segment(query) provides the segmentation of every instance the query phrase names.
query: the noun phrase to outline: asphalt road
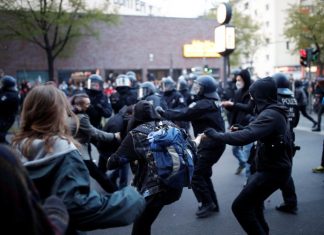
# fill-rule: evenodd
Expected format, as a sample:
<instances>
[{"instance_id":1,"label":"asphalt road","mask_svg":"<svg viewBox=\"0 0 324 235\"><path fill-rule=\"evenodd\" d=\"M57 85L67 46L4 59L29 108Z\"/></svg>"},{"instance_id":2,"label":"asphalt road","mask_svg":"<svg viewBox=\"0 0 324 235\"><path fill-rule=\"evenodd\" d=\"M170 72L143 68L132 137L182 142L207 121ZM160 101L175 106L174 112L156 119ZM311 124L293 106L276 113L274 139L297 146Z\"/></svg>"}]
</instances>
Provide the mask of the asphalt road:
<instances>
[{"instance_id":1,"label":"asphalt road","mask_svg":"<svg viewBox=\"0 0 324 235\"><path fill-rule=\"evenodd\" d=\"M314 174L310 170L320 164L322 150L323 132L311 132L311 122L302 118L296 132L296 143L302 147L297 153L294 159L293 173L299 204L298 203L299 210L297 215L284 214L275 210L275 206L282 202L282 197L280 192L276 192L267 199L265 203L265 217L269 224L271 235L324 235L324 174ZM211 217L203 219L197 219L195 213L197 206L196 200L191 190L185 189L180 200L168 206L164 207L162 211L152 227L152 235L198 235L202 234L207 235L215 234L228 235L238 235L245 234L236 220L231 211L231 203L241 190L246 179L244 174L236 175L234 173L238 165L237 161L232 155L230 146L227 146L226 150L219 162L213 168L214 173L212 177L217 194L220 206L220 212L216 213ZM91 235L101 235L105 234L122 235L131 234L131 225L124 227L87 232Z\"/></svg>"}]
</instances>

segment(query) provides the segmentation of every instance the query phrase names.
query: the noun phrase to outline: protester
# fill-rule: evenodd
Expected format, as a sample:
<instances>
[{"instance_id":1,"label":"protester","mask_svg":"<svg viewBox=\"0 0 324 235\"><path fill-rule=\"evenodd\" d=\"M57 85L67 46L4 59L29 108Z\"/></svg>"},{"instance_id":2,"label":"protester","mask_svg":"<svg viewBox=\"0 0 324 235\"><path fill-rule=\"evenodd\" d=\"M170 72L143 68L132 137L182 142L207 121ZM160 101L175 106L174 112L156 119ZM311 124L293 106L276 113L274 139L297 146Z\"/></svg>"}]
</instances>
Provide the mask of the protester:
<instances>
[{"instance_id":1,"label":"protester","mask_svg":"<svg viewBox=\"0 0 324 235\"><path fill-rule=\"evenodd\" d=\"M132 187L125 187L123 190L117 191L112 194L101 194L90 188L90 178L89 173L77 147L79 144L71 136L66 120L69 114L73 117L73 113L68 109L68 102L65 95L58 89L52 85L41 85L32 89L27 96L24 103L21 115L21 125L13 140L13 145L20 154L20 158L26 167L31 178L34 182L43 200L53 194L62 199L70 215L70 221L68 234L75 234L77 230L86 231L130 224L140 215L144 208L145 204L144 198Z\"/></svg>"},{"instance_id":2,"label":"protester","mask_svg":"<svg viewBox=\"0 0 324 235\"><path fill-rule=\"evenodd\" d=\"M151 234L151 226L164 206L176 201L180 198L183 189L175 189L169 188L157 180L149 165L150 164L148 151L150 143L149 144L148 136L145 132L139 131L139 128L143 128L149 131L154 131L160 119L160 117L155 111L152 104L147 101L139 101L134 107L134 113L133 117L130 121L129 130L130 131L121 144L117 151L109 159L107 165L108 169L114 169L119 167L128 162L137 162L138 164L133 183L137 188L145 197L147 204L146 208L143 213L134 223L132 231L132 235L147 235ZM168 122L169 125L175 125Z\"/></svg>"},{"instance_id":3,"label":"protester","mask_svg":"<svg viewBox=\"0 0 324 235\"><path fill-rule=\"evenodd\" d=\"M264 217L263 210L263 201L267 198L274 192L286 184L291 174L292 161L291 148L288 148L290 142L286 141L290 134L288 126L287 108L277 103L277 88L274 80L270 77L266 77L255 82L250 86L249 91L252 99L255 104L255 108L257 115L256 119L247 126L240 130L232 128L232 132L222 133L212 129L205 130L202 140L207 137L211 139L216 143L222 142L227 144L236 145L244 145L258 140L255 160L256 172L250 176L245 186L232 204L232 210L237 219L247 234L252 235L265 235L269 234L269 227Z\"/></svg>"},{"instance_id":4,"label":"protester","mask_svg":"<svg viewBox=\"0 0 324 235\"><path fill-rule=\"evenodd\" d=\"M57 196L49 196L42 205L38 193L28 175L26 170L10 148L4 145L0 145L0 184L1 188L0 192L1 224L1 231L12 234L19 234L42 235L46 234L61 235L65 234L69 219L68 213L62 201Z\"/></svg>"},{"instance_id":5,"label":"protester","mask_svg":"<svg viewBox=\"0 0 324 235\"><path fill-rule=\"evenodd\" d=\"M237 103L241 104L245 104L247 105L250 101L249 88L252 82L250 74L248 70L241 70L235 75L236 81L236 85L237 89L234 94L233 100L223 101L222 106L226 108L230 113L228 116L229 126L237 125L246 126L254 119L254 115L249 112L240 109ZM238 175L245 169L246 176L249 176L250 173L248 161L249 156L253 143L248 144L243 146L232 146L232 152L235 158L237 158L239 165L235 173Z\"/></svg>"},{"instance_id":6,"label":"protester","mask_svg":"<svg viewBox=\"0 0 324 235\"><path fill-rule=\"evenodd\" d=\"M71 104L74 112L78 118L79 124L75 122L72 118L69 118L69 125L72 133L81 145L80 152L85 163L88 169L90 174L99 184L106 192L111 192L115 191L115 189L104 172L100 171L95 163L94 163L91 152L91 140L98 142L103 142L107 145L112 144L114 140L120 141L119 133L108 133L100 130L91 125L89 118L86 112L90 105L90 100L87 94L82 93L73 96L71 100Z\"/></svg>"}]
</instances>

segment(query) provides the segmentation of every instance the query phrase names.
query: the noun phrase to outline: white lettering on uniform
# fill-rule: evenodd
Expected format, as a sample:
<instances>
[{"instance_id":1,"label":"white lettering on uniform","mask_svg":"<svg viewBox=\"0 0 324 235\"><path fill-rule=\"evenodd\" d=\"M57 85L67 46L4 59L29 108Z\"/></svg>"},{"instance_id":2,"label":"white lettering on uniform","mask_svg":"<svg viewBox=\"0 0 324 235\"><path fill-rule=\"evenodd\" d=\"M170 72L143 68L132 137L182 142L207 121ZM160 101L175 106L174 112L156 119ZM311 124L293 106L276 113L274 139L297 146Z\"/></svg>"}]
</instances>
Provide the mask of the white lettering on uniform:
<instances>
[{"instance_id":1,"label":"white lettering on uniform","mask_svg":"<svg viewBox=\"0 0 324 235\"><path fill-rule=\"evenodd\" d=\"M297 100L294 98L283 98L281 99L282 103L282 104L287 105L297 105Z\"/></svg>"}]
</instances>

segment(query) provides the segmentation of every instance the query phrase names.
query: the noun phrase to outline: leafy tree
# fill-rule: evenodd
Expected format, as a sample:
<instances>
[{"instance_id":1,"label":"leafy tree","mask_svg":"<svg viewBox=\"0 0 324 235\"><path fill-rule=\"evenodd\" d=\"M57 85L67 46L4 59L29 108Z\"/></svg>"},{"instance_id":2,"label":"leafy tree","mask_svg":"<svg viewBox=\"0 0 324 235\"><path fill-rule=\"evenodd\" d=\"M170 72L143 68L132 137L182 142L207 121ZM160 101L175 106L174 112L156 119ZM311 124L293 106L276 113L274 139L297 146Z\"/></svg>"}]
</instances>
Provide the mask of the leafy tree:
<instances>
[{"instance_id":1,"label":"leafy tree","mask_svg":"<svg viewBox=\"0 0 324 235\"><path fill-rule=\"evenodd\" d=\"M250 69L253 69L253 62L255 54L260 47L264 41L264 39L258 31L260 29L260 25L252 19L249 15L245 15L240 12L236 7L237 1L233 0L229 2L232 7L232 18L230 24L235 25L235 41L236 47L234 51L230 56L230 66L237 67L242 65L243 61L248 61L250 64ZM207 15L208 18L216 19L216 11L210 11Z\"/></svg>"},{"instance_id":2,"label":"leafy tree","mask_svg":"<svg viewBox=\"0 0 324 235\"><path fill-rule=\"evenodd\" d=\"M312 47L318 51L318 58L315 62L318 66L320 76L323 76L324 71L324 55L323 51L324 47L324 4L323 0L314 0L312 5L308 5L308 6L296 4L291 6L288 10L288 16L286 20L285 35L288 38L292 40L296 43L296 50L304 48Z\"/></svg>"},{"instance_id":3,"label":"leafy tree","mask_svg":"<svg viewBox=\"0 0 324 235\"><path fill-rule=\"evenodd\" d=\"M1 37L6 40L13 39L27 41L36 45L45 51L47 58L49 79L54 81L54 64L55 60L63 51L72 40L88 35L97 35L93 25L94 22L98 22L115 23L117 19L116 15L103 13L109 8L109 0L105 0L100 7L89 9L84 0L0 0L0 11L1 16L0 25Z\"/></svg>"}]
</instances>

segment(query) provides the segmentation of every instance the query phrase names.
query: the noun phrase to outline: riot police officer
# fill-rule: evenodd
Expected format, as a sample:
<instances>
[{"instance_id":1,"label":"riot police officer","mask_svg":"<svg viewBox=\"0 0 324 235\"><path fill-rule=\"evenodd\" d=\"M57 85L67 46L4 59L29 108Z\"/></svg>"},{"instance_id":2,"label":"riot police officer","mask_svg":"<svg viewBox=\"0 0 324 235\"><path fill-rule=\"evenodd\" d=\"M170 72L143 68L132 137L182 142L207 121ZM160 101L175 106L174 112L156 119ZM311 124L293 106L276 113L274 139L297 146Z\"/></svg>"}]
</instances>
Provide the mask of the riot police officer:
<instances>
[{"instance_id":1,"label":"riot police officer","mask_svg":"<svg viewBox=\"0 0 324 235\"><path fill-rule=\"evenodd\" d=\"M179 91L176 90L176 84L172 78L170 77L163 77L161 83L161 89L163 93L163 98L167 104L168 108L171 109L183 108L187 106L186 105L184 98Z\"/></svg>"},{"instance_id":2,"label":"riot police officer","mask_svg":"<svg viewBox=\"0 0 324 235\"><path fill-rule=\"evenodd\" d=\"M189 105L192 101L190 92L189 88L188 83L184 76L183 75L178 78L177 86L177 90L181 93L184 98L187 105Z\"/></svg>"},{"instance_id":3,"label":"riot police officer","mask_svg":"<svg viewBox=\"0 0 324 235\"><path fill-rule=\"evenodd\" d=\"M13 124L15 120L15 118L18 112L20 100L16 85L16 79L13 77L8 75L4 75L1 79L0 98L0 108L1 112L0 117L0 143L5 143L7 142L5 138L7 134L8 131Z\"/></svg>"},{"instance_id":4,"label":"riot police officer","mask_svg":"<svg viewBox=\"0 0 324 235\"><path fill-rule=\"evenodd\" d=\"M180 109L186 107L187 105L184 98L180 92L176 90L176 84L173 79L169 76L170 77L166 77L162 78L161 84L162 96L162 102L166 103L168 109ZM179 121L174 122L180 127L186 130L189 130L189 122Z\"/></svg>"},{"instance_id":5,"label":"riot police officer","mask_svg":"<svg viewBox=\"0 0 324 235\"><path fill-rule=\"evenodd\" d=\"M300 115L297 101L294 96L292 91L289 88L289 81L285 74L281 73L277 73L272 76L275 81L277 86L277 90L278 102L282 104L288 108L288 119L292 135L295 141L295 135L293 130L298 124ZM294 182L292 177L290 176L289 180L285 186L280 188L281 189L284 202L280 205L275 208L279 211L295 214L297 213L297 195L296 195Z\"/></svg>"},{"instance_id":6,"label":"riot police officer","mask_svg":"<svg viewBox=\"0 0 324 235\"><path fill-rule=\"evenodd\" d=\"M138 91L138 100L143 100L150 101L152 104L154 108L160 106L164 109L167 109L167 105L163 99L162 101L162 96L158 93L156 92L156 88L153 82L145 82L141 84L140 83L140 87Z\"/></svg>"},{"instance_id":7,"label":"riot police officer","mask_svg":"<svg viewBox=\"0 0 324 235\"><path fill-rule=\"evenodd\" d=\"M220 132L225 132L225 125L222 117L219 96L216 91L217 89L217 84L213 77L206 75L202 75L197 78L194 83L192 89L192 93L196 96L196 100L187 107L179 110L175 110L169 109L165 111L158 107L157 110L164 118L171 120L178 120L191 121L193 127L194 135L196 136L209 128L213 128ZM214 143L209 139L207 138L202 140L198 147L198 157L195 161L195 169L192 180L192 188L197 200L200 205L196 213L197 217L202 218L210 216L213 211L218 211L219 209L217 198L211 179L212 173L212 166L219 160L225 149L225 143Z\"/></svg>"},{"instance_id":8,"label":"riot police officer","mask_svg":"<svg viewBox=\"0 0 324 235\"><path fill-rule=\"evenodd\" d=\"M90 84L90 87L85 88L85 90L90 99L91 103L90 107L87 109L87 113L90 119L91 124L95 127L99 129L101 129L101 121L102 117L107 118L111 117L112 111L111 105L108 98L103 92L103 80L101 76L96 74L92 74L88 79L88 84Z\"/></svg>"},{"instance_id":9,"label":"riot police officer","mask_svg":"<svg viewBox=\"0 0 324 235\"><path fill-rule=\"evenodd\" d=\"M126 105L127 106L134 104L137 102L137 92L135 93L133 92L132 87L132 83L128 75L121 74L119 75L118 75L115 81L116 90L117 92L112 94L110 97L111 104L115 114L117 114L122 107Z\"/></svg>"},{"instance_id":10,"label":"riot police officer","mask_svg":"<svg viewBox=\"0 0 324 235\"><path fill-rule=\"evenodd\" d=\"M131 82L131 89L132 97L136 97L137 95L138 90L140 87L140 85L137 79L136 73L133 71L128 71L126 74L126 76L128 76Z\"/></svg>"}]
</instances>

